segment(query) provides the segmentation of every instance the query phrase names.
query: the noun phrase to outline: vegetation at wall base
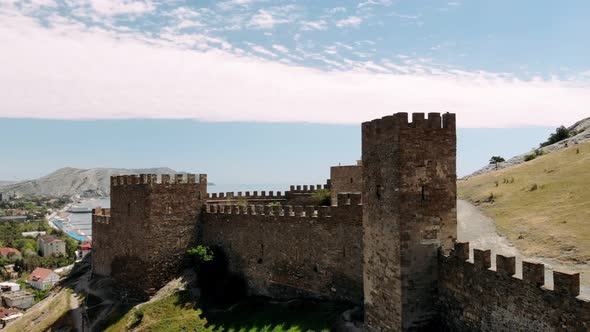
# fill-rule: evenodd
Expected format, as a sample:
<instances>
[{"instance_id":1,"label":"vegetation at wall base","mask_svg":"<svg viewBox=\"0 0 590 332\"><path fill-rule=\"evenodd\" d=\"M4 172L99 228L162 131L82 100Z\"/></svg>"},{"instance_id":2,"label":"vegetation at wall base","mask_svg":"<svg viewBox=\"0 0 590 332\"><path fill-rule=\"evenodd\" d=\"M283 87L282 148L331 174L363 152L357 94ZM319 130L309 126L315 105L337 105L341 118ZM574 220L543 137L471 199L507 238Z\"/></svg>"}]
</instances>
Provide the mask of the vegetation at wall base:
<instances>
[{"instance_id":1,"label":"vegetation at wall base","mask_svg":"<svg viewBox=\"0 0 590 332\"><path fill-rule=\"evenodd\" d=\"M293 301L282 303L275 302L271 303L263 299L250 299L234 306L230 310L205 313L198 308L198 304L191 299L188 291L181 291L152 302L145 303L130 310L104 330L108 332L123 331L161 331L166 332L171 331L244 332L287 332L328 331L330 322L348 307L342 304L335 304L312 301Z\"/></svg>"}]
</instances>

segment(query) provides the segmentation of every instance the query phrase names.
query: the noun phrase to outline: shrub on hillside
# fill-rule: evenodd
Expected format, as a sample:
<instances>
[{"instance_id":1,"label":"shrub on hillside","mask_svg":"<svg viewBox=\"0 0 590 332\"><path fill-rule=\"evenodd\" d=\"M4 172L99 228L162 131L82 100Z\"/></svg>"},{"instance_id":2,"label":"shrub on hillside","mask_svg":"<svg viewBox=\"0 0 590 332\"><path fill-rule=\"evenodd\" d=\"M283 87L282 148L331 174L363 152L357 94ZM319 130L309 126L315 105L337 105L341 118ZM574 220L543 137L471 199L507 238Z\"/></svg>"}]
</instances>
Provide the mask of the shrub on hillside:
<instances>
[{"instance_id":1,"label":"shrub on hillside","mask_svg":"<svg viewBox=\"0 0 590 332\"><path fill-rule=\"evenodd\" d=\"M528 154L530 155L525 155L524 160L526 162L533 160L538 156L534 154Z\"/></svg>"},{"instance_id":2,"label":"shrub on hillside","mask_svg":"<svg viewBox=\"0 0 590 332\"><path fill-rule=\"evenodd\" d=\"M563 126L561 126L556 129L556 132L551 134L546 142L540 144L540 147L544 147L559 142L572 136L569 129Z\"/></svg>"}]
</instances>

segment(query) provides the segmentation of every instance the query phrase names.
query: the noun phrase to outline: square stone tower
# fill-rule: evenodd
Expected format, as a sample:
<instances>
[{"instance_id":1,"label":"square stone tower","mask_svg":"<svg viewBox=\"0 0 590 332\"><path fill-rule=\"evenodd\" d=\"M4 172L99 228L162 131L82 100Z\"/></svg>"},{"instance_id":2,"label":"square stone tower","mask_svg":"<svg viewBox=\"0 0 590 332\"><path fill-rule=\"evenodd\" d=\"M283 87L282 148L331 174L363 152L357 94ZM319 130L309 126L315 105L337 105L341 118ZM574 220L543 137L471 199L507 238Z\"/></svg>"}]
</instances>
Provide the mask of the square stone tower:
<instances>
[{"instance_id":1,"label":"square stone tower","mask_svg":"<svg viewBox=\"0 0 590 332\"><path fill-rule=\"evenodd\" d=\"M163 174L159 183L155 174L141 174L143 175L117 176L111 178L111 208L107 216L97 215L98 209L93 216L93 251L92 262L94 274L111 277L128 290L131 297L142 298L151 295L177 275L183 265L187 249L198 244L199 217L207 195L207 177L202 173L198 178L193 174L177 174L172 177Z\"/></svg>"},{"instance_id":2,"label":"square stone tower","mask_svg":"<svg viewBox=\"0 0 590 332\"><path fill-rule=\"evenodd\" d=\"M438 270L438 250L450 251L456 238L456 139L455 114L449 114L429 113L427 120L423 113L414 113L410 124L407 113L399 113L362 124L362 132L364 262L365 323L370 331L404 331L427 330L437 323L436 309Z\"/></svg>"}]
</instances>

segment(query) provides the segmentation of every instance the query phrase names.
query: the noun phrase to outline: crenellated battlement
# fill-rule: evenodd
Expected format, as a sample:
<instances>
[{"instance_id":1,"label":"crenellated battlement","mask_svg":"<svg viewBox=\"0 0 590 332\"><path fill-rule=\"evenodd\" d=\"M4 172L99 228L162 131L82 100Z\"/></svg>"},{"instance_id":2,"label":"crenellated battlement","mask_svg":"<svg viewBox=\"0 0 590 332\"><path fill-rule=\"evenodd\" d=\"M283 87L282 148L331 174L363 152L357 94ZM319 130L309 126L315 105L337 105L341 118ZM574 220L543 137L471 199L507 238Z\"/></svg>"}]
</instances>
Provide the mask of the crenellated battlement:
<instances>
[{"instance_id":1,"label":"crenellated battlement","mask_svg":"<svg viewBox=\"0 0 590 332\"><path fill-rule=\"evenodd\" d=\"M319 184L315 185L291 185L289 191L282 192L280 191L258 191L232 192L210 193L206 196L208 200L263 200L267 199L276 200L282 200L286 199L293 194L312 194L323 189L330 189L330 181L328 180L326 184L322 185Z\"/></svg>"},{"instance_id":2,"label":"crenellated battlement","mask_svg":"<svg viewBox=\"0 0 590 332\"><path fill-rule=\"evenodd\" d=\"M118 186L143 185L162 185L185 184L200 184L207 185L207 174L199 174L198 179L196 174L175 174L171 175L167 174L163 174L159 176L156 174L142 174L138 175L131 175L111 176L111 187Z\"/></svg>"},{"instance_id":3,"label":"crenellated battlement","mask_svg":"<svg viewBox=\"0 0 590 332\"><path fill-rule=\"evenodd\" d=\"M330 180L328 180L326 184L322 185L319 184L315 185L291 185L290 188L289 192L292 193L315 193L316 191L324 189L329 190L331 187Z\"/></svg>"},{"instance_id":4,"label":"crenellated battlement","mask_svg":"<svg viewBox=\"0 0 590 332\"><path fill-rule=\"evenodd\" d=\"M469 243L457 243L447 257L442 251L439 256L438 302L437 306L445 331L590 331L590 302L580 296L580 274L553 271L553 290L550 285L545 285L545 264L525 261L518 267L516 258L497 254L494 267L490 250L473 249L473 262L469 261L470 255ZM522 275L517 273L521 269Z\"/></svg>"},{"instance_id":5,"label":"crenellated battlement","mask_svg":"<svg viewBox=\"0 0 590 332\"><path fill-rule=\"evenodd\" d=\"M273 191L251 191L246 191L243 192L207 193L207 199L210 200L262 200L266 199L277 200L284 199L287 197L280 191L275 192Z\"/></svg>"},{"instance_id":6,"label":"crenellated battlement","mask_svg":"<svg viewBox=\"0 0 590 332\"><path fill-rule=\"evenodd\" d=\"M97 207L92 210L92 222L94 223L109 224L111 219L111 212L110 208L105 208Z\"/></svg>"},{"instance_id":7,"label":"crenellated battlement","mask_svg":"<svg viewBox=\"0 0 590 332\"><path fill-rule=\"evenodd\" d=\"M110 212L111 212L110 208L105 208L97 207L91 210L93 215L106 216L110 216Z\"/></svg>"},{"instance_id":8,"label":"crenellated battlement","mask_svg":"<svg viewBox=\"0 0 590 332\"><path fill-rule=\"evenodd\" d=\"M387 138L394 137L397 132L401 129L418 129L448 131L454 134L456 129L456 119L455 114L449 113L439 114L441 113L428 113L427 116L423 113L412 113L412 121L408 121L408 113L398 113L362 123L362 129L363 135L366 139L375 138Z\"/></svg>"},{"instance_id":9,"label":"crenellated battlement","mask_svg":"<svg viewBox=\"0 0 590 332\"><path fill-rule=\"evenodd\" d=\"M220 204L210 203L205 205L205 213L210 214L237 215L284 217L315 218L329 218L346 214L354 216L356 212L359 216L362 212L361 194L357 193L338 193L338 204L334 206L303 206L260 204L245 205L235 204ZM361 222L360 217L358 222Z\"/></svg>"},{"instance_id":10,"label":"crenellated battlement","mask_svg":"<svg viewBox=\"0 0 590 332\"><path fill-rule=\"evenodd\" d=\"M520 280L524 283L537 287L541 287L548 291L552 290L545 288L545 264L526 261L522 261L522 278L518 278L515 274L517 269L516 260L513 256L508 257L500 254L496 254L496 266L492 267L491 252L490 250L473 249L473 262L469 262L469 243L456 243L454 250L450 254L449 258L456 258L464 262L477 271L488 270L496 273L498 278L502 278L512 280ZM553 271L553 292L568 296L575 297L579 296L580 292L580 273L574 273L572 274L563 272Z\"/></svg>"}]
</instances>

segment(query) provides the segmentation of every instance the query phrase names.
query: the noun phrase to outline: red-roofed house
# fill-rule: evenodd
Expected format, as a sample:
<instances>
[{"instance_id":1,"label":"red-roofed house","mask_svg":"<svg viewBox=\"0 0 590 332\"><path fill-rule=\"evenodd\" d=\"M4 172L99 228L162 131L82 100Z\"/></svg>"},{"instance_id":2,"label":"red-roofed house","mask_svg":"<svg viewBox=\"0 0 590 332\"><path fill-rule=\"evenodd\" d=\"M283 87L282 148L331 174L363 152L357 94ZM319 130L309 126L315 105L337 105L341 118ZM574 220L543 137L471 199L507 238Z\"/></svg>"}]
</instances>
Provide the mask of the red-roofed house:
<instances>
[{"instance_id":1,"label":"red-roofed house","mask_svg":"<svg viewBox=\"0 0 590 332\"><path fill-rule=\"evenodd\" d=\"M6 308L0 307L0 328L4 328L5 327L10 323L23 315L18 309L12 308Z\"/></svg>"},{"instance_id":2,"label":"red-roofed house","mask_svg":"<svg viewBox=\"0 0 590 332\"><path fill-rule=\"evenodd\" d=\"M0 248L0 254L1 256L6 258L11 253L17 256L22 256L21 252L18 250L14 248L2 247L4 248Z\"/></svg>"},{"instance_id":3,"label":"red-roofed house","mask_svg":"<svg viewBox=\"0 0 590 332\"><path fill-rule=\"evenodd\" d=\"M59 280L59 276L52 270L44 268L38 267L29 275L28 281L32 287L41 290L50 289Z\"/></svg>"},{"instance_id":4,"label":"red-roofed house","mask_svg":"<svg viewBox=\"0 0 590 332\"><path fill-rule=\"evenodd\" d=\"M87 255L91 250L92 249L92 245L90 241L86 241L84 242L78 246L78 259L81 259Z\"/></svg>"}]
</instances>

